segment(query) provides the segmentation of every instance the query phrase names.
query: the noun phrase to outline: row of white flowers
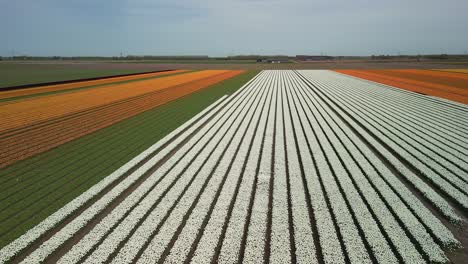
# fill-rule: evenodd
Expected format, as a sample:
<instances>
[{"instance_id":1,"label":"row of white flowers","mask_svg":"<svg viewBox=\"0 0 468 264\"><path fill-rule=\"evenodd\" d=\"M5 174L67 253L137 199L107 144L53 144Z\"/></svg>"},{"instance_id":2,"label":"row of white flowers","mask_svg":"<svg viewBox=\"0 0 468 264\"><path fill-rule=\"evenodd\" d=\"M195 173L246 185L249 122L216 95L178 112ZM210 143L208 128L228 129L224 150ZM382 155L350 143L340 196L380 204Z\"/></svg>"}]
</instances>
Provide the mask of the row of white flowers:
<instances>
[{"instance_id":1,"label":"row of white flowers","mask_svg":"<svg viewBox=\"0 0 468 264\"><path fill-rule=\"evenodd\" d=\"M155 199L159 197L161 194L174 179L169 177L164 176L174 163L178 162L179 156L173 156L166 162L142 184L123 201L108 215L98 224L65 255L60 261L63 263L77 262L94 246L99 242L101 238L105 235L122 219L124 215L134 207L144 195ZM139 206L132 211L132 216L136 212L143 214L148 210L151 205L144 200ZM107 241L116 234L119 234L118 227L107 239ZM180 149L181 154L184 154L186 150ZM101 248L105 247L105 243L99 247ZM130 232L131 228L125 231ZM118 246L115 242L113 246ZM104 257L103 253L100 257ZM108 254L112 253L111 250Z\"/></svg>"},{"instance_id":2,"label":"row of white flowers","mask_svg":"<svg viewBox=\"0 0 468 264\"><path fill-rule=\"evenodd\" d=\"M372 254L375 255L379 262L389 262L396 261L391 251L376 224L372 219L367 209L360 199L352 186L349 182L343 183L344 180L339 178L344 176L345 172L334 154L330 154L331 149L327 143L322 132L319 128L316 122L316 110L310 110L310 102L306 102L307 100L303 92L304 87L301 87L301 83L294 83L296 88L290 97L294 98L293 107L299 111L299 116L293 116L295 122L299 125L309 126L308 121L313 124L312 128L316 133L320 142L324 147L325 153L332 164L339 181L344 190L344 193L347 197L348 201L352 201L350 210L353 210L359 224L362 228L366 239L369 243L373 251ZM308 137L313 137L313 134L307 134ZM362 261L370 261L367 257Z\"/></svg>"},{"instance_id":3,"label":"row of white flowers","mask_svg":"<svg viewBox=\"0 0 468 264\"><path fill-rule=\"evenodd\" d=\"M252 188L257 187L253 185L255 176L255 172L261 149L261 143L264 135L267 112L265 107L263 108L258 125L258 129L255 135L251 148L250 156L248 158L239 190L239 194L234 204L234 207L227 228L220 252L218 261L221 263L234 263L238 261L241 244L241 240L243 235L244 226L250 224L246 222L247 214L249 203L252 198L251 196ZM262 88L265 89L269 94L271 91L270 78Z\"/></svg>"},{"instance_id":4,"label":"row of white flowers","mask_svg":"<svg viewBox=\"0 0 468 264\"><path fill-rule=\"evenodd\" d=\"M401 175L405 177L411 184L429 200L431 201L436 208L450 220L455 223L460 223L461 219L453 210L451 206L434 190L410 170L403 164L391 153L383 146L379 143L370 135L363 129L359 125L355 124L353 120L346 115L342 114L343 118L348 122L352 124L355 129L374 147L378 150L393 167L399 171ZM335 109L340 112L342 110Z\"/></svg>"},{"instance_id":5,"label":"row of white flowers","mask_svg":"<svg viewBox=\"0 0 468 264\"><path fill-rule=\"evenodd\" d=\"M380 125L373 120L362 116L357 110L349 109L353 106L345 104L343 99L344 106L348 111L352 112L354 117L358 119L370 130L377 135L402 157L417 168L424 175L455 199L459 204L465 208L468 208L468 196L459 190L468 190L468 184L459 178L457 175L436 163L429 157L422 154L413 146L414 142L410 144L401 140L399 137L389 131L390 128L381 127ZM466 174L463 172L459 175ZM459 189L455 188L456 185Z\"/></svg>"},{"instance_id":6,"label":"row of white flowers","mask_svg":"<svg viewBox=\"0 0 468 264\"><path fill-rule=\"evenodd\" d=\"M172 237L179 226L173 223L179 223L185 215L187 211L194 201L198 194L202 191L202 187L209 176L210 172L215 168L218 158L226 147L229 140L234 134L235 130L235 126L230 125L238 125L239 122L246 113L249 105L253 103L253 96L243 101L246 107L242 111L238 111L227 123L223 128L216 133L207 151L201 153L198 158L199 161L193 164L195 166L190 170L194 173L199 169L203 169L197 176L193 184L181 200L175 207L169 216L166 222L162 225L160 230L154 237L139 259L140 263L159 258L166 248ZM211 183L215 185L219 184L220 177L216 177L213 181L207 182L211 188ZM118 255L117 257L116 261L119 261Z\"/></svg>"},{"instance_id":7,"label":"row of white flowers","mask_svg":"<svg viewBox=\"0 0 468 264\"><path fill-rule=\"evenodd\" d=\"M445 216L454 223L459 224L461 219L453 210L451 206L434 190L423 181L403 164L391 153L383 146L373 137L357 124L346 114L339 108L334 109L339 112L342 118L351 124L353 124L353 128L371 144L378 152L382 154L389 163L392 164L395 169L399 171L402 176L404 177L421 193ZM306 77L312 73L306 72L302 72ZM318 79L317 76L313 75L314 80ZM395 188L398 190L401 188ZM431 218L435 218L433 215ZM328 99L327 101L331 103Z\"/></svg>"},{"instance_id":8,"label":"row of white flowers","mask_svg":"<svg viewBox=\"0 0 468 264\"><path fill-rule=\"evenodd\" d=\"M445 226L415 197L411 193L393 174L387 167L382 164L372 151L365 146L349 129L346 125L340 123L340 127L344 130L346 135L352 139L350 142L343 133L341 139L348 143L344 145L354 150L356 145L360 150L375 166L380 175L385 175L385 179L406 203L432 233L437 241L443 246L448 248L459 247L459 243ZM386 183L382 182L378 176L372 176L376 174L372 168L368 168L366 159L357 151L354 151L352 155L356 158L366 171L370 178L390 205L396 209L394 211L402 213L397 214L404 223L406 227L414 236L431 260L438 261L443 261L444 257L442 251L437 247L424 229L406 208L393 193ZM430 190L428 197L436 201L439 200L444 204L455 219L460 219L451 210L451 209L440 196L432 197L435 192L428 187L419 187L426 191ZM365 131L359 131L360 134L368 139L378 149L379 147ZM389 161L395 164L397 162L390 153L383 153ZM415 176L408 178L417 185L422 185L420 180ZM408 177L411 175L410 171L406 170L401 173ZM343 114L344 118L354 126L354 122ZM341 129L333 128L334 131L341 133ZM404 166L395 165L398 168L404 168ZM337 118L330 118L330 120L340 120ZM321 86L323 91L327 88Z\"/></svg>"},{"instance_id":9,"label":"row of white flowers","mask_svg":"<svg viewBox=\"0 0 468 264\"><path fill-rule=\"evenodd\" d=\"M289 230L289 204L288 181L286 165L286 157L283 127L284 123L282 113L283 106L284 76L283 72L279 72L279 82L276 87L278 95L276 103L275 117L276 119L276 127L272 128L276 132L275 138L273 172L274 178L272 196L273 201L272 208L272 219L270 249L270 261L276 263L288 263L291 259L291 255L295 254L298 263L307 262L313 263L315 257L313 240L311 228L310 228L307 208L304 202L295 206L303 206L296 211L300 212L295 219L299 225L293 225L293 227L298 227L294 230ZM290 236L294 234L301 243L296 243L296 252L291 252L291 244ZM295 197L304 199L304 193L303 189L295 189ZM304 251L305 244L307 251ZM292 196L290 200L295 200ZM306 229L300 230L301 227Z\"/></svg>"},{"instance_id":10,"label":"row of white flowers","mask_svg":"<svg viewBox=\"0 0 468 264\"><path fill-rule=\"evenodd\" d=\"M427 135L432 139L432 142L440 142L439 144L445 151L450 152L454 155L459 156L463 156L468 145L466 141L466 135L468 131L463 121L467 119L466 110L460 120L453 125L446 123L446 120L451 120L453 116L457 115L456 111L450 111L446 112L447 106L441 109L437 109L437 104L432 103L429 109L425 109L421 106L423 101L398 102L402 98L408 98L411 96L388 96L384 93L385 89L375 89L375 85L369 84L362 81L353 85L355 91L364 90L360 94L371 98L370 103L375 102L376 107L385 107L387 111L392 107L399 117L403 117L410 122L406 123L411 126L411 130L418 131L418 134ZM351 85L355 81L347 83ZM341 83L348 79L341 80ZM462 164L467 162L463 160Z\"/></svg>"},{"instance_id":11,"label":"row of white flowers","mask_svg":"<svg viewBox=\"0 0 468 264\"><path fill-rule=\"evenodd\" d=\"M437 172L447 180L451 182L456 186L463 189L468 189L468 184L458 177L467 178L468 174L453 164L457 163L462 167L465 162L457 162L458 158L454 159L452 155L444 157L427 148L425 145L432 145L435 141L422 142L421 134L414 135L414 131L405 131L408 129L398 125L400 120L394 120L393 124L387 121L388 117L384 115L383 107L370 108L366 106L371 105L372 99L368 99L364 103L360 103L349 91L351 87L346 86L346 89L338 89L332 88L330 82L326 84L331 88L326 91L334 96L334 100L342 102L346 102L349 108L355 115L364 118L373 127L390 138L394 142L406 148L413 156Z\"/></svg>"},{"instance_id":12,"label":"row of white flowers","mask_svg":"<svg viewBox=\"0 0 468 264\"><path fill-rule=\"evenodd\" d=\"M161 150L149 161L145 163L129 176L122 181L111 190L94 203L77 217L44 243L26 258L24 262L40 262L48 256L64 242L70 238L79 230L84 226L125 190L135 182L149 169L160 160L164 158L171 150L175 148L188 136L199 128L208 117L216 111L203 112L196 120L202 117L199 122L192 126L180 136L175 139L171 144L164 148L157 147ZM129 167L123 167L119 175L127 171L138 163L136 159L131 161L135 161L126 165ZM144 151L144 155L140 156L140 161L154 151ZM218 104L210 110L214 110L218 107L221 107L221 104ZM157 146L160 146L169 140L165 140ZM172 137L178 134L171 134ZM97 194L95 192L93 196Z\"/></svg>"},{"instance_id":13,"label":"row of white flowers","mask_svg":"<svg viewBox=\"0 0 468 264\"><path fill-rule=\"evenodd\" d=\"M293 207L293 215L295 227L297 224L296 218L302 216L301 212L294 208L302 204L302 199L295 198L296 188L298 193L303 188L307 188L311 203L315 223L307 223L310 224L315 224L317 229L323 259L325 263L344 263L344 250L341 246L332 218L331 212L328 209L325 191L321 186L319 176L315 166L314 158L311 154L313 150L309 149L307 136L313 136L313 132L311 131L309 126L304 126L304 131L300 125L295 130L298 142L298 149L294 147L294 132L292 129L292 122L289 112L291 109L289 105L284 91L283 101L284 99L284 121L287 153L291 188L291 196ZM302 187L301 173L299 170L299 156L304 170L306 185ZM305 245L297 244L302 246L303 250L306 252L304 247L311 243L310 239L305 241L309 242ZM299 238L301 238L300 234L294 233ZM307 230L306 226L301 229ZM309 233L313 233L310 229ZM311 254L315 252L307 252Z\"/></svg>"},{"instance_id":14,"label":"row of white flowers","mask_svg":"<svg viewBox=\"0 0 468 264\"><path fill-rule=\"evenodd\" d=\"M457 173L461 172L459 168L453 165L456 164L463 169L468 170L468 162L457 156L461 154L460 150L455 150L461 145L452 142L452 140L444 140L440 138L440 134L432 132L435 129L427 129L426 122L420 122L419 118L410 112L404 111L397 105L389 103L385 104L381 100L377 101L371 91L379 91L376 89L366 89L347 84L345 89L340 89L338 86L344 83L340 82L329 82L328 84L337 88L335 91L340 94L348 100L352 99L353 105L358 108L364 113L369 113L370 116L379 116L378 120L399 132L403 140L409 143L414 142L418 142L414 146L421 152L435 160L442 165ZM432 127L437 127L439 123L432 119ZM422 129L425 124L426 129ZM364 91L358 91L360 88Z\"/></svg>"},{"instance_id":15,"label":"row of white flowers","mask_svg":"<svg viewBox=\"0 0 468 264\"><path fill-rule=\"evenodd\" d=\"M389 89L383 89L377 85L368 82L364 80L357 80L354 78L346 77L336 74L328 73L328 77L338 77L338 81L342 83L347 83L347 85L353 85L355 91L359 91L362 96L370 96L373 100L377 102L377 106L386 107L388 112L388 107L393 107L400 115L412 120L412 126L418 128L421 133L427 133L432 135L432 140L441 142L443 144L447 142L452 144L445 147L446 151L452 151L457 152L463 155L468 145L465 139L468 131L465 127L463 120L466 119L466 113L460 113L455 109L451 109L445 105L440 106L439 104L433 102L427 101L427 96L422 100L416 100L410 95L416 93L408 92L411 94L391 94L392 90L401 90L393 87ZM459 114L464 114L455 121L452 119ZM407 100L412 98L414 100ZM427 106L424 104L430 104Z\"/></svg>"},{"instance_id":16,"label":"row of white flowers","mask_svg":"<svg viewBox=\"0 0 468 264\"><path fill-rule=\"evenodd\" d=\"M256 176L257 178L257 183L255 193L255 198L252 205L248 236L246 241L244 257L243 261L247 263L261 263L263 259L266 240L266 233L268 213L269 191L271 176L272 161L273 139L275 131L274 122L276 109L275 108L275 104L277 92L278 73L274 73L274 77L269 85L270 91L267 102L265 106L264 111L268 113L267 120L263 142L263 146L261 150L261 157L257 166L258 172Z\"/></svg>"},{"instance_id":17,"label":"row of white flowers","mask_svg":"<svg viewBox=\"0 0 468 264\"><path fill-rule=\"evenodd\" d=\"M164 176L174 163L179 161L180 156L173 156L166 162L142 184L134 191L82 239L60 260L65 263L75 262L79 260L109 232L122 218L125 214L135 206L138 201L152 189L152 193L148 195L149 199L156 200L166 188L174 179ZM142 202L132 213L126 220L139 213L140 217L151 207L152 203L148 203ZM203 133L210 129L216 130L216 128L212 128L210 124L214 122L214 119L200 130L197 131L197 135L203 135ZM116 239L111 239L120 232L113 232L100 247L101 249L106 247L106 241L112 240L116 241ZM178 152L184 154L191 145L186 143ZM209 114L204 116L203 123L214 116L214 111ZM194 143L199 138L195 136L189 140ZM232 103L232 101L224 105L224 109L227 109ZM99 257L103 258L113 251L106 254L102 253ZM155 164L153 160L146 163L151 166ZM124 230L130 232L130 227ZM158 184L156 188L153 185ZM113 246L117 246L116 242ZM192 132L197 130L192 130Z\"/></svg>"},{"instance_id":18,"label":"row of white flowers","mask_svg":"<svg viewBox=\"0 0 468 264\"><path fill-rule=\"evenodd\" d=\"M458 132L454 133L454 130L444 126L439 122L433 122L441 118L435 117L429 118L424 116L424 114L418 107L416 111L412 109L407 108L406 104L398 103L398 101L393 98L384 97L384 96L380 89L375 89L375 86L369 85L362 85L347 83L347 87L353 87L353 94L360 95L354 99L370 99L365 102L375 107L384 108L387 110L379 114L385 115L389 113L398 119L398 124L403 124L412 130L417 131L432 144L437 144L444 151L449 152L455 155L463 150L463 146L466 147L468 143L464 142L463 135ZM344 80L340 80L339 84L345 81Z\"/></svg>"},{"instance_id":19,"label":"row of white flowers","mask_svg":"<svg viewBox=\"0 0 468 264\"><path fill-rule=\"evenodd\" d=\"M191 160L197 153L203 149L212 136L219 130L222 125L243 100L249 93L244 93L231 102L202 129L180 149L175 153L173 157L163 164L155 173L155 179L164 177L157 187L153 189L149 195L128 215L98 247L87 260L91 262L98 261L103 261L113 252L120 242L127 238L127 237L136 224L141 220L151 207L155 204L158 199L163 199L153 211L152 215L163 207L167 209L171 207L167 202L169 196L174 190L182 191L185 185L189 182L191 178L189 174L190 169L179 178L176 183L171 189L167 189L174 181L179 174L187 167ZM126 252L126 247L131 246L134 254L136 254L141 246L148 239L143 239L152 233L145 232L144 236L137 236L139 242L135 243L127 243L121 252ZM127 254L119 254L117 258L126 257L130 261L134 255L127 252ZM145 220L142 225L149 222L153 228L157 225L156 222ZM162 197L166 189L171 191L166 196ZM142 230L141 225L134 234L139 234L139 230ZM179 163L171 170L170 170L177 161ZM131 196L125 200L132 200ZM104 220L102 224L107 224Z\"/></svg>"},{"instance_id":20,"label":"row of white flowers","mask_svg":"<svg viewBox=\"0 0 468 264\"><path fill-rule=\"evenodd\" d=\"M340 191L337 182L334 178L332 170L336 170L337 165L333 163L333 160L330 160L332 168L327 162L327 150L327 146L320 146L321 142L320 135L315 122L312 118L311 113L304 113L297 101L296 90L300 88L294 84L295 90L289 89L287 95L289 99L288 107L292 117L292 121L294 128L291 125L287 130L291 129L291 135L286 138L293 137L294 130L299 131L302 126L306 129L305 138L312 150L312 156L316 162L319 176L322 180L326 195L329 199L331 209L333 212L344 243L346 254L351 262L362 263L370 263L371 261L362 239L358 232L357 228L352 219L351 212L345 202L345 198Z\"/></svg>"},{"instance_id":21,"label":"row of white flowers","mask_svg":"<svg viewBox=\"0 0 468 264\"><path fill-rule=\"evenodd\" d=\"M375 155L362 141L358 139L356 135L343 123L338 121L339 119L334 117L334 115L327 113L330 117L332 129L338 136L346 148L348 148L353 157L361 166L370 180L376 187L390 205L398 205L401 209L396 212L402 212L407 211L401 203L405 202L409 207L429 229L435 236L438 241L445 247L453 247L460 244L453 236L449 230L412 194ZM424 231L424 237L428 242L433 240L427 237ZM398 198L394 191L400 194ZM385 175L385 178L381 178L380 175ZM369 162L373 162L373 168ZM415 229L420 231L420 228Z\"/></svg>"},{"instance_id":22,"label":"row of white flowers","mask_svg":"<svg viewBox=\"0 0 468 264\"><path fill-rule=\"evenodd\" d=\"M211 178L199 199L191 214L188 218L181 232L178 236L176 241L172 247L168 256L165 261L169 263L180 263L187 259L190 250L200 229L205 217L211 217L208 214L209 207L214 203L215 194L221 188L225 187L220 185L226 174L230 163L235 157L237 147L243 144L242 135L246 132L248 123L253 118L256 108L265 100L260 98L252 102L248 102L248 112L238 117L229 130L227 134L228 138L224 139L213 154L213 158L200 170L200 175L209 175L213 171ZM189 197L184 196L184 201L192 201L196 199L191 197L191 191ZM229 137L232 137L232 141L227 145ZM223 196L218 199L225 199ZM261 110L257 109L257 113ZM219 164L214 164L218 162L219 160Z\"/></svg>"},{"instance_id":23,"label":"row of white flowers","mask_svg":"<svg viewBox=\"0 0 468 264\"><path fill-rule=\"evenodd\" d=\"M242 167L246 159L250 143L255 134L255 128L260 119L259 119L262 112L262 105L257 103L257 109L249 126L245 128L246 132L243 141L239 145L239 150L234 160L218 199L209 218L208 222L204 230L198 230L203 232L202 236L195 250L193 258L191 260L192 263L205 263L213 258L219 240L221 235L223 225L228 213L229 206L235 194L237 183L242 180ZM169 259L172 259L171 255L176 254L175 252L171 252ZM228 155L230 155L232 150L228 150ZM221 165L220 167L227 166L225 165ZM268 80L264 80L265 83Z\"/></svg>"},{"instance_id":24,"label":"row of white flowers","mask_svg":"<svg viewBox=\"0 0 468 264\"><path fill-rule=\"evenodd\" d=\"M388 235L406 261L423 261L401 227L398 224L387 207L380 198L375 190L361 172L359 168L345 148L334 134L335 129L330 128L320 114L315 115L323 130L322 132L317 128L318 133L322 135L321 142L325 145L332 144L337 152L336 154L340 156L343 164L335 158L334 167L340 169L337 175L342 186L347 186L344 190L348 195L352 207L356 205L361 199L351 186L354 186L349 177L343 177L347 174L342 166L346 167L358 188L374 213ZM447 260L442 251L413 215L397 197L394 195L386 200L394 212L398 212L400 218L406 224L405 228L416 234L416 238L420 244L431 246L431 250L423 246L425 250L430 256L430 261L443 262ZM392 194L391 189L387 188L383 188L378 190L380 194L387 198ZM367 237L366 231L369 226L376 225L373 220L369 219L370 222L362 222L363 230ZM383 245L373 244L377 239L374 237L368 240L373 248L381 250ZM365 209L361 208L364 212L355 211L356 217L363 215L371 217L370 213ZM391 251L389 251L383 255L377 257L394 263L388 256ZM320 109L312 109L316 113L320 113ZM324 138L325 134L329 137L329 141ZM332 157L336 155L333 152L328 156ZM340 120L336 117L328 120ZM384 242L383 237L379 237L380 241ZM365 207L364 204L359 206ZM320 102L315 103L320 105Z\"/></svg>"},{"instance_id":25,"label":"row of white flowers","mask_svg":"<svg viewBox=\"0 0 468 264\"><path fill-rule=\"evenodd\" d=\"M444 99L420 94L380 83L359 78L335 72L332 73L328 72L328 76L333 74L333 78L337 80L342 80L348 83L364 86L368 85L372 87L377 87L379 92L382 96L382 98L391 98L393 103L398 103L406 109L410 109L410 112L415 112L431 118L441 118L444 126L453 124L455 128L466 131L461 125L466 117L464 117L468 108L466 105L452 101L449 101Z\"/></svg>"},{"instance_id":26,"label":"row of white flowers","mask_svg":"<svg viewBox=\"0 0 468 264\"><path fill-rule=\"evenodd\" d=\"M187 128L191 127L195 128L202 123L198 122L201 117L220 106L226 97L222 97L215 103L195 116L183 125L137 156L101 181L63 207L36 226L28 231L22 236L0 250L0 262L6 261L20 252L48 231L66 218L78 209L85 203L93 198L108 186L118 180L129 170L153 153L159 150L164 145ZM182 134L179 138L183 138Z\"/></svg>"},{"instance_id":27,"label":"row of white flowers","mask_svg":"<svg viewBox=\"0 0 468 264\"><path fill-rule=\"evenodd\" d=\"M325 226L320 226L318 234L314 234L312 228L312 224L320 225L319 220L324 218L323 214L318 207L325 211L329 218L329 215L326 206L321 203L324 201L323 192L311 189L311 184L316 188L320 188L319 182L311 183L314 180L310 177L316 177L314 168L310 168L304 163L305 159L310 158L310 154L306 151L299 153L307 148L304 136L300 127L296 127L294 132L291 114L295 115L295 110L291 106L289 90L294 88L290 86L290 76L284 71L284 84L281 88L281 103L278 114L280 122L277 126L277 133L279 133L281 138L276 143L280 152L275 155L282 155L283 163L288 162L286 164L289 180L290 191L292 217L294 236L296 251L296 261L299 263L318 263L317 249L314 243L314 236L320 235L320 245L323 252L325 262L336 263L340 263L344 261L340 245L335 232L331 218ZM306 196L307 189L309 191L308 195L311 196L313 211L309 215L308 202ZM294 136L295 131L298 137L299 150L294 137ZM305 175L302 175L301 166L301 161L304 168ZM337 247L332 250L327 248L328 246ZM311 222L313 216L315 217L316 223ZM281 177L281 173L274 176ZM304 187L304 183L310 183ZM320 196L320 199L313 196ZM305 176L306 181L302 180Z\"/></svg>"},{"instance_id":28,"label":"row of white flowers","mask_svg":"<svg viewBox=\"0 0 468 264\"><path fill-rule=\"evenodd\" d=\"M395 143L392 139L397 140L398 143L398 139L387 135L376 129L373 125L369 124L367 119L363 118L355 111L349 110L348 103L345 101L337 99L341 106L345 108L355 118L362 124L379 138L383 141L397 153L418 169L420 172L447 194L454 198L460 205L466 208L468 205L468 197L463 193L457 189L449 182L445 178L438 174L424 163L420 161L421 157L416 158L409 152L405 148L411 147L406 144L404 149L401 145ZM449 180L454 181L454 178Z\"/></svg>"}]
</instances>

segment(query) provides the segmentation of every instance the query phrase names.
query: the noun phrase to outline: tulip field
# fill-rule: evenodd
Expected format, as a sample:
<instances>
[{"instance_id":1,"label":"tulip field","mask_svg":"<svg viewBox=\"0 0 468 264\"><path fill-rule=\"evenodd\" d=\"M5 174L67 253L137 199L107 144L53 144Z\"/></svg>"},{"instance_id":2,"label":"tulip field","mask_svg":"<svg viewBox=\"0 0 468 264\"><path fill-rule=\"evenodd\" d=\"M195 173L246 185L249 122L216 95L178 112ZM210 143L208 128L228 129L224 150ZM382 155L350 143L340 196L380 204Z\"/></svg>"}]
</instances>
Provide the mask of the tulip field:
<instances>
[{"instance_id":1,"label":"tulip field","mask_svg":"<svg viewBox=\"0 0 468 264\"><path fill-rule=\"evenodd\" d=\"M171 132L5 246L0 249L0 262L27 263L354 263L443 263L460 261L452 252L461 252L466 245L466 222L468 207L468 107L464 104L421 94L327 70L263 70L232 94L223 96ZM38 111L37 101L23 101L24 108L0 105L18 117L0 125L5 132L36 119L65 116L69 112L95 107L98 98L112 102L128 96L123 87L105 95L73 93L58 97L44 98L40 105L50 104L49 111ZM202 71L174 76L163 85L184 85L185 80L205 80L230 78L241 72L229 71ZM31 127L54 133L59 126L77 134L71 125ZM135 95L148 93L143 83L130 91ZM104 115L111 117L116 108ZM144 105L142 101L129 106ZM152 81L162 83L162 77Z\"/></svg>"},{"instance_id":2,"label":"tulip field","mask_svg":"<svg viewBox=\"0 0 468 264\"><path fill-rule=\"evenodd\" d=\"M337 70L338 72L364 79L397 87L422 94L427 95L435 96L453 101L468 104L468 92L467 88L468 80L467 70L460 69L448 70L430 70L408 69L394 69L390 70Z\"/></svg>"}]
</instances>

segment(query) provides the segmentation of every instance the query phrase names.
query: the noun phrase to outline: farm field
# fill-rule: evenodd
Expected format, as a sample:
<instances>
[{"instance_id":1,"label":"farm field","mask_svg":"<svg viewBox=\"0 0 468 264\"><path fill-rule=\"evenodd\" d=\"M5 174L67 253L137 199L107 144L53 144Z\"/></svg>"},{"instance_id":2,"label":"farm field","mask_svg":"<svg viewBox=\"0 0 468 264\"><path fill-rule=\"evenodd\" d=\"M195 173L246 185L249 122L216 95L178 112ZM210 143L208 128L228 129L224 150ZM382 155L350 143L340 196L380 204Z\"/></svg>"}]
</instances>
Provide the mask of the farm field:
<instances>
[{"instance_id":1,"label":"farm field","mask_svg":"<svg viewBox=\"0 0 468 264\"><path fill-rule=\"evenodd\" d=\"M141 67L137 68L127 67L101 67L90 64L84 64L70 63L66 64L62 63L43 63L39 64L29 63L20 63L0 62L0 90L6 87L39 83L62 81L78 79L92 78L99 77L138 73L144 71L148 71L165 70L170 69L162 66L157 67L145 68Z\"/></svg>"},{"instance_id":2,"label":"farm field","mask_svg":"<svg viewBox=\"0 0 468 264\"><path fill-rule=\"evenodd\" d=\"M180 119L188 121L164 125L170 133L156 143L151 140L130 152L119 163L105 170L61 201L64 190L33 205L42 194L32 197L16 196L16 190L2 197L9 201L2 212L2 239L11 243L1 243L0 262L117 263L178 263L190 261L196 263L297 263L393 263L462 262L467 259L468 149L468 109L466 105L423 95L326 70L266 70L253 77L255 73L221 72L211 74L189 73L154 80L192 76L197 81L235 73L240 74L224 82L224 88L213 86L182 99L161 120L151 119L149 111L29 159L13 164L0 173L0 180L13 182L26 173L46 189L51 187L76 189L68 181L86 181L59 160L73 149L85 156L86 145L100 140L113 147L130 147L131 135L148 136L155 127L185 113L180 107L194 107L193 114ZM5 210L23 217L25 222L30 221L25 209L45 207L59 199L54 209L44 210L41 220L22 225L6 217ZM58 170L68 170L72 175L61 180L50 170L48 176L33 168L42 162L42 169L49 170L47 159L54 161ZM106 148L87 161L96 162L95 169L116 159ZM133 129L146 125L145 133L132 132L113 141L104 133L120 133L119 125ZM34 104L28 102L28 109L35 109L15 123L22 125L32 115L40 119ZM60 101L74 111L82 105L73 106L75 97ZM55 113L43 112L44 116L60 116ZM408 76L425 74L405 71ZM117 91L108 102L120 97Z\"/></svg>"},{"instance_id":3,"label":"farm field","mask_svg":"<svg viewBox=\"0 0 468 264\"><path fill-rule=\"evenodd\" d=\"M335 70L338 72L369 80L419 93L443 98L457 102L468 104L468 75L457 72L449 72L434 70L402 69L394 69L392 70Z\"/></svg>"},{"instance_id":4,"label":"farm field","mask_svg":"<svg viewBox=\"0 0 468 264\"><path fill-rule=\"evenodd\" d=\"M249 71L198 90L156 107L97 131L80 137L34 156L14 163L0 170L1 201L0 222L0 248L19 236L92 186L100 180L127 162L136 155L150 146L217 99L236 90L255 75L256 71ZM46 140L54 142L54 136L47 136ZM182 91L178 86L170 89ZM61 138L61 132L54 135Z\"/></svg>"},{"instance_id":5,"label":"farm field","mask_svg":"<svg viewBox=\"0 0 468 264\"><path fill-rule=\"evenodd\" d=\"M0 156L0 168L42 152L46 151L59 145L108 126L125 119L155 107L237 75L242 71L201 71L193 73L189 73L161 78L108 86L72 93L8 102L0 104L0 118L7 121L0 126L0 145L2 149Z\"/></svg>"},{"instance_id":6,"label":"farm field","mask_svg":"<svg viewBox=\"0 0 468 264\"><path fill-rule=\"evenodd\" d=\"M17 89L7 90L9 88L5 88L0 94L0 102L31 98L31 97L48 95L93 88L99 87L105 85L117 84L120 83L159 77L187 72L187 70L172 70L170 71L163 71L151 73L145 73L119 77L115 77L85 81L81 81L59 84L49 85Z\"/></svg>"}]
</instances>

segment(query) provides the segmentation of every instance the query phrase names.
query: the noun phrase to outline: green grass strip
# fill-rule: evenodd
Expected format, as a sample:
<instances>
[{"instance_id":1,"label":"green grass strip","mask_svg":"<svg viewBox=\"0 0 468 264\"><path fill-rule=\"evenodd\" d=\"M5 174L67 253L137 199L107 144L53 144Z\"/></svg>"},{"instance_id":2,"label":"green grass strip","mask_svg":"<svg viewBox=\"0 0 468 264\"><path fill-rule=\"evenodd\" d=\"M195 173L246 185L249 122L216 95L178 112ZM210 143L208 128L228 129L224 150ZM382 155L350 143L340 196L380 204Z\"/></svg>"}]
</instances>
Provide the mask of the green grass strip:
<instances>
[{"instance_id":1,"label":"green grass strip","mask_svg":"<svg viewBox=\"0 0 468 264\"><path fill-rule=\"evenodd\" d=\"M48 151L19 162L0 170L0 192L9 194L0 196L2 200L0 216L0 248L6 245L21 235L98 182L141 152L159 140L225 94L231 94L258 73L258 71L249 71L245 73L179 99L148 111L91 134L67 143Z\"/></svg>"}]
</instances>

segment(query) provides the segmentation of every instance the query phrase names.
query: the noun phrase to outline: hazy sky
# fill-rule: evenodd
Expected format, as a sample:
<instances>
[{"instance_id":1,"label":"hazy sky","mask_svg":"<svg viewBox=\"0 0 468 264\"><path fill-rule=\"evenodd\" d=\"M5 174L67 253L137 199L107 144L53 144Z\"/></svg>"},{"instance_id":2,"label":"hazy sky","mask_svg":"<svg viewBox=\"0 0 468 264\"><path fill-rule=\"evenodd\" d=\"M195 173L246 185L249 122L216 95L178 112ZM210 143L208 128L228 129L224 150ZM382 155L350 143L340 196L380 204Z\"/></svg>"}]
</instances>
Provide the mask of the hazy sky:
<instances>
[{"instance_id":1,"label":"hazy sky","mask_svg":"<svg viewBox=\"0 0 468 264\"><path fill-rule=\"evenodd\" d=\"M0 55L11 56L13 51L16 55L98 55L109 56L122 54L185 55L189 54L219 56L239 54L313 54L348 55L442 53L468 53L468 0L462 0L260 0L170 0L166 1L144 0L0 0Z\"/></svg>"}]
</instances>

